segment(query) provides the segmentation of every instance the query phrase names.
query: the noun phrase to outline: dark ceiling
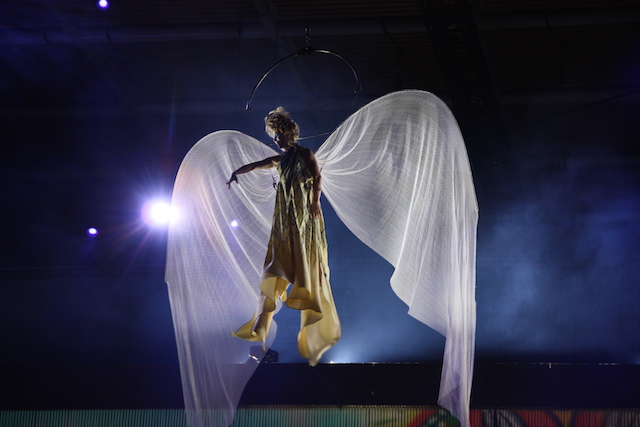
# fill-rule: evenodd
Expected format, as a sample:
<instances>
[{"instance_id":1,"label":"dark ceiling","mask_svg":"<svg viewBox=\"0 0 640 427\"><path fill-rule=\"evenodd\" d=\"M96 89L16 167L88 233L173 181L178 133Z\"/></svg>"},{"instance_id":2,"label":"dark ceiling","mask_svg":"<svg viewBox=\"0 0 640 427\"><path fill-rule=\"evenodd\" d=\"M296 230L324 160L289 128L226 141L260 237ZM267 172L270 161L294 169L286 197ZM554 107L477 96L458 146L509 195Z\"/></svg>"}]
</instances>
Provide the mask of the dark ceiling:
<instances>
[{"instance_id":1,"label":"dark ceiling","mask_svg":"<svg viewBox=\"0 0 640 427\"><path fill-rule=\"evenodd\" d=\"M400 0L394 1L257 0L213 1L112 1L109 8L101 11L93 0L6 1L0 7L0 46L2 54L2 117L11 118L143 113L225 111L242 106L259 78L275 61L305 46L305 29L309 27L312 47L333 50L351 61L362 82L361 97L367 100L400 88L421 88L447 97L447 76L461 71L448 68L439 51L451 46L433 31L439 25L473 24L470 37L477 37L481 51L466 54L482 54L501 108L529 103L556 103L597 100L626 93L636 88L640 5L634 0L566 1L505 1L489 0L473 2ZM454 17L438 15L447 4L457 5ZM330 60L323 75L338 73Z\"/></svg>"},{"instance_id":2,"label":"dark ceiling","mask_svg":"<svg viewBox=\"0 0 640 427\"><path fill-rule=\"evenodd\" d=\"M587 282L591 290L612 282L609 272L616 271L615 283L637 283L638 204L640 49L640 3L636 0L218 0L112 0L109 9L99 10L95 0L3 0L0 4L0 126L3 205L0 227L0 268L4 279L118 275L123 272L162 275L165 237L139 224L139 209L146 197L169 194L181 158L200 137L219 129L237 129L265 140L261 122L265 111L281 105L294 112L305 136L331 131L355 109L380 96L399 89L424 89L444 98L459 120L470 154L481 211L478 254L479 348L501 362L517 340L517 352L545 352L544 344L568 349L560 359L586 360L574 355L597 347L598 338L616 340L612 347L628 345L618 334L582 334L576 321L601 309L604 324L626 325L638 335L638 312L623 301L640 301L638 293L596 305L575 295L592 295L577 286ZM276 68L256 91L250 113L244 110L253 88L272 64L308 45L341 54L355 68L362 90L354 96L355 80L347 65L334 56L318 54L297 57ZM359 261L360 252L331 243L333 263L373 266ZM550 321L548 339L532 333L532 317L542 323ZM617 347L613 360L632 360L638 347ZM98 241L89 241L84 232L91 225L102 232ZM565 292L552 306L547 296L559 289ZM570 315L561 309L569 301L578 301ZM305 141L316 148L321 137ZM603 266L602 270L586 271L587 266ZM335 277L339 279L343 266L337 265ZM567 272L581 271L581 280ZM527 306L533 302L542 304L535 310ZM506 332L504 324L519 325Z\"/></svg>"}]
</instances>

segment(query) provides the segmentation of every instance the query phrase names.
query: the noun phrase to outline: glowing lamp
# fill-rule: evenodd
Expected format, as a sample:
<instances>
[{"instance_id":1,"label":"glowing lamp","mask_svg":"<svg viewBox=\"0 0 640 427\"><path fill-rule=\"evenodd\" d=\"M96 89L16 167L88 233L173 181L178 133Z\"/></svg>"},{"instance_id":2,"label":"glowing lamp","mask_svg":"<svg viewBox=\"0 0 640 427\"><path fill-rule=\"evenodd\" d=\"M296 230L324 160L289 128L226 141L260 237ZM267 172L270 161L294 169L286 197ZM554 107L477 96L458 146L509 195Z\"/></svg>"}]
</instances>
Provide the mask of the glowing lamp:
<instances>
[{"instance_id":1,"label":"glowing lamp","mask_svg":"<svg viewBox=\"0 0 640 427\"><path fill-rule=\"evenodd\" d=\"M177 213L176 209L166 202L157 200L153 200L148 202L143 206L142 215L144 222L153 227L166 225L177 218Z\"/></svg>"}]
</instances>

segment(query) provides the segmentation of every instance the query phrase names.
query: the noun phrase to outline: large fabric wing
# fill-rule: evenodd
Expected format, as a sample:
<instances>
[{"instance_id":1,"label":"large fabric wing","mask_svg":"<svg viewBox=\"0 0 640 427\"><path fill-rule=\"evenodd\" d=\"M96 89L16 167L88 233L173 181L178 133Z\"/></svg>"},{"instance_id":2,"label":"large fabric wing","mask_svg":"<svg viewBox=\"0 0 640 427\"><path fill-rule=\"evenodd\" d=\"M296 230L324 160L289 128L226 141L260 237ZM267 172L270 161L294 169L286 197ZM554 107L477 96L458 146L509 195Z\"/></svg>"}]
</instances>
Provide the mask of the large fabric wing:
<instances>
[{"instance_id":1,"label":"large fabric wing","mask_svg":"<svg viewBox=\"0 0 640 427\"><path fill-rule=\"evenodd\" d=\"M178 172L173 193L172 206L177 212L177 217L170 225L169 234L166 275L177 343L186 411L190 426L229 426L233 420L234 413L246 384L259 364L249 357L251 346L261 346L231 336L231 332L251 318L258 305L259 286L271 225L275 194L272 183L275 170L257 170L239 177L239 184L233 183L229 190L225 184L232 171L245 164L278 154L255 139L236 131L219 131L204 137L186 155ZM274 323L268 345L272 342L276 329Z\"/></svg>"},{"instance_id":2,"label":"large fabric wing","mask_svg":"<svg viewBox=\"0 0 640 427\"><path fill-rule=\"evenodd\" d=\"M469 403L473 369L476 316L475 293L475 262L478 207L467 153L457 122L448 108L439 98L427 92L413 90L393 93L377 99L356 112L341 125L316 153L322 172L324 193L341 219L354 234L393 265L395 270L390 282L393 290L409 308L409 314L444 335L446 339L439 398L439 404L448 409L465 425L469 425Z\"/></svg>"}]
</instances>

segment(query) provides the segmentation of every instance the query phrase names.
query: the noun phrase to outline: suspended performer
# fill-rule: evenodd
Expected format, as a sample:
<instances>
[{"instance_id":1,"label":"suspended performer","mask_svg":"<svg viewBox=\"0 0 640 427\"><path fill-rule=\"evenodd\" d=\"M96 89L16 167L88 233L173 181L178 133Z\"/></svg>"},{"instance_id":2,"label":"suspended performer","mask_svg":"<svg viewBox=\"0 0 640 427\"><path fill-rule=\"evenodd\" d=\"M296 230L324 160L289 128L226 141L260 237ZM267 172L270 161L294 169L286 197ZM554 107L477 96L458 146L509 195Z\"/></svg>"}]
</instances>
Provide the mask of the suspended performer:
<instances>
[{"instance_id":1,"label":"suspended performer","mask_svg":"<svg viewBox=\"0 0 640 427\"><path fill-rule=\"evenodd\" d=\"M299 126L281 106L265 116L266 131L284 153L242 166L232 173L227 185L230 189L233 181L239 184L238 175L257 169L277 168L279 179L276 185L276 197L271 232L264 264L260 293L259 308L250 321L238 329L233 335L249 341L261 341L264 349L278 298L291 308L301 310L301 327L298 337L298 351L314 367L323 354L340 339L341 329L330 286L326 236L323 217L320 204L321 188L321 175L318 163L312 151L298 144Z\"/></svg>"}]
</instances>

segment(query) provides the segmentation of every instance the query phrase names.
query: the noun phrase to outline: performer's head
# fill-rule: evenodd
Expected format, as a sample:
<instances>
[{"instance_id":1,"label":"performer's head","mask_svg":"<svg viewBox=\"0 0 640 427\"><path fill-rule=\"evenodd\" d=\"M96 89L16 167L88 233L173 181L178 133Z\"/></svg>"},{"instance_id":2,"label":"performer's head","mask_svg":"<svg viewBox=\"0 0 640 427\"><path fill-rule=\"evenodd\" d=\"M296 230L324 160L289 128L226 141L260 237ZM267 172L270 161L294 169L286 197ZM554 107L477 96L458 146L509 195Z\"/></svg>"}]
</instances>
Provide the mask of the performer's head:
<instances>
[{"instance_id":1,"label":"performer's head","mask_svg":"<svg viewBox=\"0 0 640 427\"><path fill-rule=\"evenodd\" d=\"M265 118L266 133L267 132L281 148L286 148L295 144L299 136L299 127L295 121L290 116L283 107L279 107L268 114Z\"/></svg>"}]
</instances>

